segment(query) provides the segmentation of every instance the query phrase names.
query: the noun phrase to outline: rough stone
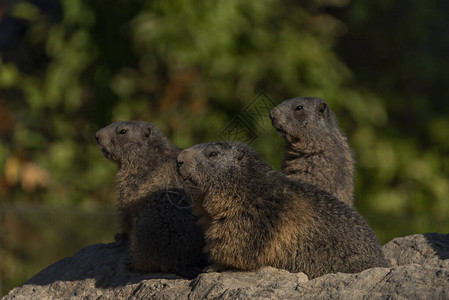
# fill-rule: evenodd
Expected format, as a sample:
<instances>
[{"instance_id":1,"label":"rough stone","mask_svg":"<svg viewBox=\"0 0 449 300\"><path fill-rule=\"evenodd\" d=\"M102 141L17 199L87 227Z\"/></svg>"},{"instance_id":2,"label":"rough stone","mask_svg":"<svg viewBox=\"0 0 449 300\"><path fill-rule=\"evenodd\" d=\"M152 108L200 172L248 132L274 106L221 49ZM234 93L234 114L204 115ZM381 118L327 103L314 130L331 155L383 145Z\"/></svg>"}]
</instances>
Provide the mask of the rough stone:
<instances>
[{"instance_id":1,"label":"rough stone","mask_svg":"<svg viewBox=\"0 0 449 300\"><path fill-rule=\"evenodd\" d=\"M296 289L299 283L303 283L308 281L307 275L303 273L291 273L287 271L270 267L265 267L253 272L240 272L206 273L200 274L197 278L193 280L191 286L192 290L189 297L193 299L247 299L251 298L264 299L286 299L297 295Z\"/></svg>"},{"instance_id":2,"label":"rough stone","mask_svg":"<svg viewBox=\"0 0 449 300\"><path fill-rule=\"evenodd\" d=\"M449 267L449 234L426 233L424 234L417 234L402 238L395 238L383 246L383 249L386 259L389 260L391 266L400 266L415 263L423 265L426 264L443 264L447 267Z\"/></svg>"},{"instance_id":3,"label":"rough stone","mask_svg":"<svg viewBox=\"0 0 449 300\"><path fill-rule=\"evenodd\" d=\"M413 235L394 239L383 247L384 253L391 264L391 268L372 268L356 274L328 274L309 281L304 273L294 273L270 267L262 268L254 272L243 272L203 273L193 280L188 280L174 274L147 274L128 272L125 266L126 252L128 245L124 242L92 245L83 249L72 257L64 259L48 267L20 286L12 290L3 299L120 299L298 299L449 299L449 234L430 233Z\"/></svg>"}]
</instances>

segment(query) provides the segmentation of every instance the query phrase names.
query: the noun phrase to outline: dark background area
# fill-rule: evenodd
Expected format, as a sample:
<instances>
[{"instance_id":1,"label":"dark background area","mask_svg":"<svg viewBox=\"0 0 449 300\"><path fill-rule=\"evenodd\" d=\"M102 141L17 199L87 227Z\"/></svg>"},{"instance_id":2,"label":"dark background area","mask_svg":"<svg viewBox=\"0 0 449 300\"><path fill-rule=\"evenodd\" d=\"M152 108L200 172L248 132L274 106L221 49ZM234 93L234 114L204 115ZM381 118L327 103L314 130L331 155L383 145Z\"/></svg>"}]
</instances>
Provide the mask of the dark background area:
<instances>
[{"instance_id":1,"label":"dark background area","mask_svg":"<svg viewBox=\"0 0 449 300\"><path fill-rule=\"evenodd\" d=\"M179 148L228 137L249 142L274 168L279 168L284 154L283 142L266 118L254 118L247 112L263 103L261 111L286 99L299 96L320 96L332 107L356 154L357 164L355 207L365 217L383 244L397 236L428 232L448 233L449 203L449 84L446 73L449 68L449 3L442 1L374 1L319 0L299 1L262 0L248 3L234 0L207 2L188 0L151 1L139 0L96 1L78 0L0 0L0 263L2 295L57 260L72 255L88 244L112 241L117 228L114 210L114 182L115 166L101 155L94 138L96 130L118 120L141 120L156 123ZM236 118L245 125L232 131Z\"/></svg>"}]
</instances>

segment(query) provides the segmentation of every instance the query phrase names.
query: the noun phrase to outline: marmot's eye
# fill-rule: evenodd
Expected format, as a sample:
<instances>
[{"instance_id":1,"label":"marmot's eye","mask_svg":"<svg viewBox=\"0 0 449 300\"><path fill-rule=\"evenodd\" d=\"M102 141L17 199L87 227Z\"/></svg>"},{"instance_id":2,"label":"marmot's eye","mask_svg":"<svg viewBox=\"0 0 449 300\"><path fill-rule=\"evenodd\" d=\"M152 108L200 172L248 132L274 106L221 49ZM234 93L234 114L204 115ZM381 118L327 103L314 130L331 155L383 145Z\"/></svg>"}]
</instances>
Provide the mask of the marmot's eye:
<instances>
[{"instance_id":1,"label":"marmot's eye","mask_svg":"<svg viewBox=\"0 0 449 300\"><path fill-rule=\"evenodd\" d=\"M126 134L127 132L127 130L125 129L123 129L119 131L119 134Z\"/></svg>"},{"instance_id":2,"label":"marmot's eye","mask_svg":"<svg viewBox=\"0 0 449 300\"><path fill-rule=\"evenodd\" d=\"M301 105L298 106L294 109L298 111L301 110L302 110L303 106Z\"/></svg>"},{"instance_id":3,"label":"marmot's eye","mask_svg":"<svg viewBox=\"0 0 449 300\"><path fill-rule=\"evenodd\" d=\"M210 152L208 155L209 158L212 158L217 156L219 154L217 152L213 151L214 152Z\"/></svg>"}]
</instances>

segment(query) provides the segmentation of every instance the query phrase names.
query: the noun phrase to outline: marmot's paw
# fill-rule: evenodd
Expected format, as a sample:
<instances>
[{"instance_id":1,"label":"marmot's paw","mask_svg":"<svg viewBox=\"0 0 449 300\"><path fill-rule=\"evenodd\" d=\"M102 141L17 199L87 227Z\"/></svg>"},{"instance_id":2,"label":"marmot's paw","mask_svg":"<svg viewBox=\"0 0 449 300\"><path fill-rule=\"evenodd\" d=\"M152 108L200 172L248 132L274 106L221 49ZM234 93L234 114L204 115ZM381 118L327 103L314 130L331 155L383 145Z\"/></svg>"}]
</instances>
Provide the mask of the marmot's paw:
<instances>
[{"instance_id":1,"label":"marmot's paw","mask_svg":"<svg viewBox=\"0 0 449 300\"><path fill-rule=\"evenodd\" d=\"M204 268L203 271L204 273L221 272L228 270L230 269L223 266L215 264L213 264Z\"/></svg>"}]
</instances>

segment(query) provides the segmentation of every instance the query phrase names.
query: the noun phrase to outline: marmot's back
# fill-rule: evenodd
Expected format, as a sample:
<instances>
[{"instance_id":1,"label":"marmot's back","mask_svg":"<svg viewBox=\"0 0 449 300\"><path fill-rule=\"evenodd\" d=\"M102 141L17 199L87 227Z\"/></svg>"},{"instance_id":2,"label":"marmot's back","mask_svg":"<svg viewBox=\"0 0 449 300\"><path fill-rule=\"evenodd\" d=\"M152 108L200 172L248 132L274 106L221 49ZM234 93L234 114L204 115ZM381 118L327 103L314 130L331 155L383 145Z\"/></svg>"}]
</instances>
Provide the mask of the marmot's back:
<instances>
[{"instance_id":1,"label":"marmot's back","mask_svg":"<svg viewBox=\"0 0 449 300\"><path fill-rule=\"evenodd\" d=\"M305 255L306 266L308 277L316 277L328 273L342 272L347 273L356 273L372 267L388 267L379 243L374 233L366 222L355 210L326 192L318 189L314 186L295 182L292 186L294 191L287 194L293 195L289 206L293 206L297 203L305 201L310 208L306 211L302 211L301 214L307 214L297 226L298 239L300 248L304 250L309 249L309 251L301 251L301 255ZM286 208L291 218L301 212ZM313 266L313 262L320 262L321 268ZM301 203L300 208L305 206Z\"/></svg>"}]
</instances>

